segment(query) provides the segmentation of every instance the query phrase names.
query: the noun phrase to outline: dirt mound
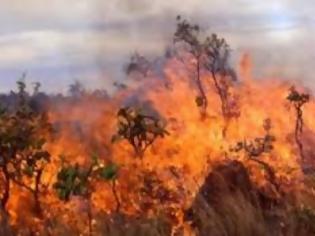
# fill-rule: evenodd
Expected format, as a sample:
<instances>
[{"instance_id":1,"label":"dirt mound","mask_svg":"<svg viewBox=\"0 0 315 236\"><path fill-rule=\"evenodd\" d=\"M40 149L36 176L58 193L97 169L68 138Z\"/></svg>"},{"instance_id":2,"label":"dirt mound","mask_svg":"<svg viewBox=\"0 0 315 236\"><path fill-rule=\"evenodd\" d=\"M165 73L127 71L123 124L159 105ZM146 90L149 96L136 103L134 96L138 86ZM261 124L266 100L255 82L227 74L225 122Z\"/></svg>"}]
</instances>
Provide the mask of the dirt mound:
<instances>
[{"instance_id":1,"label":"dirt mound","mask_svg":"<svg viewBox=\"0 0 315 236\"><path fill-rule=\"evenodd\" d=\"M283 207L278 204L277 194L267 194L273 191L266 191L266 187L259 189L252 183L249 173L244 164L238 161L231 161L231 162L220 164L213 169L206 178L197 195L193 203L191 208L186 211L186 220L191 222L192 226L196 228L200 235L269 235L266 225L269 217L266 216L270 209L279 209ZM276 214L272 216L276 223L280 225L282 216ZM282 229L280 227L274 232L278 232ZM269 189L274 189L271 183Z\"/></svg>"}]
</instances>

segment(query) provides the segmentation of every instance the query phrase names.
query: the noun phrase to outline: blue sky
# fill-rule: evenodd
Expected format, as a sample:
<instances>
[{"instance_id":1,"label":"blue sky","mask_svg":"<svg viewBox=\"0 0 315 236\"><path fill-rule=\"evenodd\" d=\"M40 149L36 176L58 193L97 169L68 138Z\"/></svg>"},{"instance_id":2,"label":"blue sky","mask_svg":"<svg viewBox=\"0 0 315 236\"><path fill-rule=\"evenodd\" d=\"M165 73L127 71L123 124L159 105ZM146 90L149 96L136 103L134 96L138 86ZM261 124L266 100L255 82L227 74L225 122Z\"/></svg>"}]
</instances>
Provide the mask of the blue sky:
<instances>
[{"instance_id":1,"label":"blue sky","mask_svg":"<svg viewBox=\"0 0 315 236\"><path fill-rule=\"evenodd\" d=\"M277 75L292 79L302 80L305 84L314 88L313 81L315 81L312 70L315 65L315 50L313 46L315 39L315 2L311 0L171 0L164 1L155 0L2 0L0 10L0 93L15 88L15 82L25 70L28 75L27 82L40 81L47 92L64 92L71 81L77 79L83 82L88 88L98 87L109 88L114 81L123 79L122 67L132 52L137 51L149 56L158 55L162 53L167 43L170 42L175 25L175 16L180 14L197 22L204 28L224 36L230 44L236 58L243 52L248 52L252 55L257 76Z\"/></svg>"}]
</instances>

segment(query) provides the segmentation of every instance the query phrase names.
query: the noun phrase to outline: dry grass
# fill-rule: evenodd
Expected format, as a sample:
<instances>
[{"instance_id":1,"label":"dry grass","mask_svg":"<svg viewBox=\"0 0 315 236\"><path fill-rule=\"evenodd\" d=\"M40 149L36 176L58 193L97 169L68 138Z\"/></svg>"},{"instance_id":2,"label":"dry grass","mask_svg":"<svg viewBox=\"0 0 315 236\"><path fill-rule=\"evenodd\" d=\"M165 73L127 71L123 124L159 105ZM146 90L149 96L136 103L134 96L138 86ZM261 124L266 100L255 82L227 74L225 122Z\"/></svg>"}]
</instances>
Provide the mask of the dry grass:
<instances>
[{"instance_id":1,"label":"dry grass","mask_svg":"<svg viewBox=\"0 0 315 236\"><path fill-rule=\"evenodd\" d=\"M289 236L310 236L315 235L315 198L311 191L302 191L298 192L297 196L292 196L281 199L281 203L273 205L267 208L260 201L257 190L249 183L245 183L247 179L245 175L231 185L227 180L225 176L232 176L233 180L235 175L230 175L231 171L226 175L216 175L211 179L208 191L210 194L207 199L203 194L199 193L196 197L192 207L186 213L187 222L195 232L187 236ZM153 219L148 219L144 217L137 218L133 218L122 215L108 215L104 213L96 213L94 222L92 236L170 236L172 231L172 226L167 217L163 216L157 216ZM43 232L37 235L43 236L90 236L91 234L86 231L87 221L86 217L81 216L81 221L71 225L65 224L62 218L49 219L47 225L43 227ZM13 231L9 225L6 215L2 213L0 229L0 236L13 236L17 235L26 236L31 236L35 235L29 228L17 227L20 234L12 233ZM305 182L309 189L315 184L315 178L307 178ZM183 231L178 231L175 236L184 236Z\"/></svg>"}]
</instances>

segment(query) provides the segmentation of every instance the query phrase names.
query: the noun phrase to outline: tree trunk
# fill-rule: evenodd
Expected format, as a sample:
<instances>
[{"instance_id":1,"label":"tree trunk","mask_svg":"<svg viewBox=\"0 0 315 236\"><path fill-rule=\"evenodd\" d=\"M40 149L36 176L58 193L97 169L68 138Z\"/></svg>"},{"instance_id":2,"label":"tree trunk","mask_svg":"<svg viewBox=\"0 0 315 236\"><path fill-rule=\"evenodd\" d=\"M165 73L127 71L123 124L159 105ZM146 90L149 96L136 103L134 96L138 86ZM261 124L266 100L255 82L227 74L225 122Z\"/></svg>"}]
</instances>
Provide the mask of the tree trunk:
<instances>
[{"instance_id":1,"label":"tree trunk","mask_svg":"<svg viewBox=\"0 0 315 236\"><path fill-rule=\"evenodd\" d=\"M121 206L120 200L118 196L118 194L116 188L116 180L114 179L112 183L112 190L116 203L116 212L118 213L120 212L120 208Z\"/></svg>"},{"instance_id":2,"label":"tree trunk","mask_svg":"<svg viewBox=\"0 0 315 236\"><path fill-rule=\"evenodd\" d=\"M42 210L40 200L40 195L39 197L40 191L40 187L42 172L42 170L39 170L36 176L35 183L35 189L33 193L34 203L34 209L37 216L41 217L42 215Z\"/></svg>"},{"instance_id":3,"label":"tree trunk","mask_svg":"<svg viewBox=\"0 0 315 236\"><path fill-rule=\"evenodd\" d=\"M200 76L200 58L198 57L196 58L197 62L196 68L197 74L197 79L196 77L197 84L198 90L199 88L200 95L202 99L202 103L201 106L203 110L202 111L202 115L205 117L208 104L208 100L207 99L206 94L202 85L201 79Z\"/></svg>"},{"instance_id":4,"label":"tree trunk","mask_svg":"<svg viewBox=\"0 0 315 236\"><path fill-rule=\"evenodd\" d=\"M3 173L5 180L4 186L4 190L3 195L1 201L1 205L2 209L6 211L6 206L10 197L10 185L11 183L9 173L7 169L7 167L5 164L2 168Z\"/></svg>"}]
</instances>

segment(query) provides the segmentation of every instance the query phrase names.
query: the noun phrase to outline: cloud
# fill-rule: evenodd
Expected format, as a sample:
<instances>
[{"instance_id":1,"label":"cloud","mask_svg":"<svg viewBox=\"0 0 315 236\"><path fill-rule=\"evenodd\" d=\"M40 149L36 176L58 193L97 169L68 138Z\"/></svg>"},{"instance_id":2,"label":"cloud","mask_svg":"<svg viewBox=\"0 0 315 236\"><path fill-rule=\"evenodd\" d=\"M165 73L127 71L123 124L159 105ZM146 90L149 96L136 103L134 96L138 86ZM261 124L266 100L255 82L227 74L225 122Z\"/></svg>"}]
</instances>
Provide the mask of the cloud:
<instances>
[{"instance_id":1,"label":"cloud","mask_svg":"<svg viewBox=\"0 0 315 236\"><path fill-rule=\"evenodd\" d=\"M0 10L0 86L7 88L7 83L11 85L20 71L27 70L43 81L47 78L53 78L65 84L75 77L81 74L87 77L96 78L93 83L100 81L105 72L109 75L102 80L107 81L111 78L121 78L121 67L132 52L136 50L148 55L158 55L162 53L165 46L170 40L175 26L175 15L181 14L196 22L200 23L203 28L218 33L227 39L237 56L244 51L249 51L254 57L257 74L262 76L270 71L289 77L303 77L307 82L312 80L311 74L308 68L313 68L315 53L311 48L315 38L315 19L313 15L315 8L314 0L264 0L187 0L184 5L182 0L170 0L166 1L154 0L46 0L2 0Z\"/></svg>"}]
</instances>

